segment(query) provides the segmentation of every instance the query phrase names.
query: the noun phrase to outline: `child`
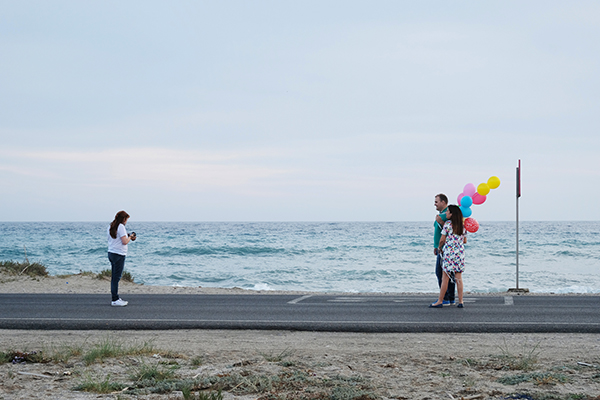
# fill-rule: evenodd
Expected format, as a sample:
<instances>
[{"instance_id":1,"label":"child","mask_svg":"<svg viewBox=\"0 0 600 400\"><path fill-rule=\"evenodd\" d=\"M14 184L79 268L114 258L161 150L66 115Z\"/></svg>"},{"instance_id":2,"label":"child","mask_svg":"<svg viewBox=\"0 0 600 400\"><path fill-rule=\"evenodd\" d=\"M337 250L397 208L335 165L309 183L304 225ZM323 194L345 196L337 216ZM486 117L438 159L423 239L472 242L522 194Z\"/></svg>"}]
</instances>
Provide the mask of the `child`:
<instances>
[{"instance_id":1,"label":"child","mask_svg":"<svg viewBox=\"0 0 600 400\"><path fill-rule=\"evenodd\" d=\"M449 280L449 274L454 272L458 295L458 308L463 308L463 288L462 273L464 270L464 245L467 241L466 234L467 233L463 226L463 217L462 212L458 206L454 205L449 205L446 214L447 221L443 228L439 246L439 250L443 252L443 269L444 273L440 290L440 295L437 302L431 304L430 307L437 308L443 307L443 297L446 292Z\"/></svg>"}]
</instances>

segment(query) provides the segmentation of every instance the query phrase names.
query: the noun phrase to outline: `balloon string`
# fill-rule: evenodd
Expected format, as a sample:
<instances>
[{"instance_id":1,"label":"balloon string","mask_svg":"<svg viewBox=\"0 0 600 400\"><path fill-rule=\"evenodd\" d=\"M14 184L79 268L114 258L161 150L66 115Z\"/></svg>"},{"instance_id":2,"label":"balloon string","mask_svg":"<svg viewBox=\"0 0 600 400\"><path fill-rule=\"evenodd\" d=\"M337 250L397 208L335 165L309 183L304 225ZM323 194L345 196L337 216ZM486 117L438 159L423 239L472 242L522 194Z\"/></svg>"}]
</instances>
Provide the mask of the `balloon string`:
<instances>
[{"instance_id":1,"label":"balloon string","mask_svg":"<svg viewBox=\"0 0 600 400\"><path fill-rule=\"evenodd\" d=\"M456 283L454 277L450 275L447 271L444 270L445 274L448 275L449 281L453 282L451 283Z\"/></svg>"}]
</instances>

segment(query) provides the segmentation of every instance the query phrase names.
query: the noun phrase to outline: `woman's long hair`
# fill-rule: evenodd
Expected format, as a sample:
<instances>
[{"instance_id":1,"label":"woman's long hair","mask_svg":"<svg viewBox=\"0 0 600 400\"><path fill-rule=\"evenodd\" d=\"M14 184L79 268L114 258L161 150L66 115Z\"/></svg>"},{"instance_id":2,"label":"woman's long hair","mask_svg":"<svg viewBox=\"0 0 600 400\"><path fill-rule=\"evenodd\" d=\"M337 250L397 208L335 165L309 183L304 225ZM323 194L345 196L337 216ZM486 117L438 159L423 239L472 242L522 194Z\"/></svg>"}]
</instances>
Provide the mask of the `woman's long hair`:
<instances>
[{"instance_id":1,"label":"woman's long hair","mask_svg":"<svg viewBox=\"0 0 600 400\"><path fill-rule=\"evenodd\" d=\"M453 233L457 235L463 235L464 231L463 224L463 215L461 209L456 205L449 205L448 208L451 214L450 220L452 224Z\"/></svg>"},{"instance_id":2,"label":"woman's long hair","mask_svg":"<svg viewBox=\"0 0 600 400\"><path fill-rule=\"evenodd\" d=\"M121 224L130 217L125 211L120 211L115 215L115 219L112 222L110 226L110 236L114 239L118 238L117 237L117 230L119 225Z\"/></svg>"}]
</instances>

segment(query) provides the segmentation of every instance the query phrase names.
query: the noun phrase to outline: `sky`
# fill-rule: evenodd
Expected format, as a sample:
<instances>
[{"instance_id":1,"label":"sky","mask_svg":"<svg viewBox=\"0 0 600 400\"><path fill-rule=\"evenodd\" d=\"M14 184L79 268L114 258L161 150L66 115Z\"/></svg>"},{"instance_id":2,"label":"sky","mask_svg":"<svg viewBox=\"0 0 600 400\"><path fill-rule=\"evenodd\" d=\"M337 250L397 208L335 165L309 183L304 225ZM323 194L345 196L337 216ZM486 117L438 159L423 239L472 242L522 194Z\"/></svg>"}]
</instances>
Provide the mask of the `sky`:
<instances>
[{"instance_id":1,"label":"sky","mask_svg":"<svg viewBox=\"0 0 600 400\"><path fill-rule=\"evenodd\" d=\"M473 207L473 217L481 221L513 221L516 217L516 166L522 161L522 195L519 202L520 220L598 220L596 203L600 195L600 98L600 3L595 1L250 1L0 1L0 221L111 221L118 210L126 210L137 221L429 221L435 217L434 196L443 191L454 204L467 183L479 184L496 175L502 181L482 205Z\"/></svg>"}]
</instances>

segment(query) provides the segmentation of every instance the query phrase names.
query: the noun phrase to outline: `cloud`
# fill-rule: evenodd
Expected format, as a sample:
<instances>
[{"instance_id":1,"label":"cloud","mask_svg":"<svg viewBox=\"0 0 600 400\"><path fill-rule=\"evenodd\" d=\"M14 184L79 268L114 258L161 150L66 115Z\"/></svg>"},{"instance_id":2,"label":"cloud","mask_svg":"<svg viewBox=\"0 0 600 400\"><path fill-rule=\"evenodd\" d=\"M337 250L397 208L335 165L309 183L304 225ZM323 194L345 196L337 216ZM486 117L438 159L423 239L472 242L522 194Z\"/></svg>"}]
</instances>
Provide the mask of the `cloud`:
<instances>
[{"instance_id":1,"label":"cloud","mask_svg":"<svg viewBox=\"0 0 600 400\"><path fill-rule=\"evenodd\" d=\"M283 175L290 172L282 168L263 166L255 161L265 156L265 152L239 152L207 153L191 150L179 150L155 148L133 148L129 149L94 151L44 151L6 150L0 151L5 164L0 165L0 170L12 174L41 179L52 179L60 181L76 181L89 186L99 185L108 186L115 184L120 185L156 185L190 191L196 191L206 187L241 188L262 180Z\"/></svg>"}]
</instances>

